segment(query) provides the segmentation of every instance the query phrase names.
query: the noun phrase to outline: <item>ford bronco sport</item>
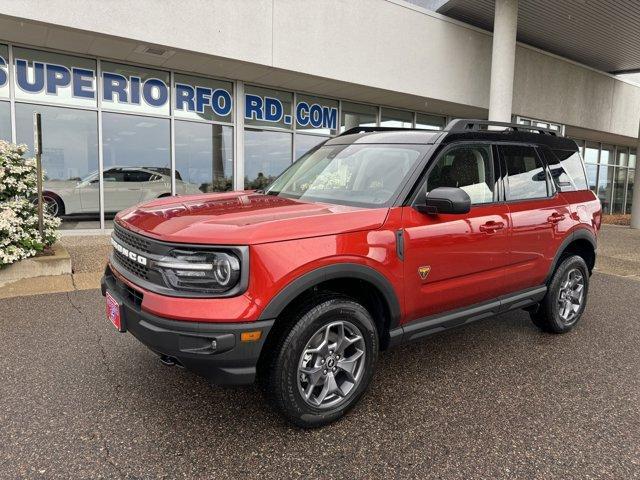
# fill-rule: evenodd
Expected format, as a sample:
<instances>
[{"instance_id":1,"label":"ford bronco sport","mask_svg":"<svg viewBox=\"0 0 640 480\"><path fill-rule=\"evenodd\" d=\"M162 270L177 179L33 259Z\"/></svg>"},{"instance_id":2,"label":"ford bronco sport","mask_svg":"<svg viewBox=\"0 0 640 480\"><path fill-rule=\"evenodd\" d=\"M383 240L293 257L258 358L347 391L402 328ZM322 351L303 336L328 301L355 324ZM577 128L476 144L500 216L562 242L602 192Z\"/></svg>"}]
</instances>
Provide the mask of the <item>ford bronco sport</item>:
<instances>
[{"instance_id":1,"label":"ford bronco sport","mask_svg":"<svg viewBox=\"0 0 640 480\"><path fill-rule=\"evenodd\" d=\"M292 422L303 427L321 426L338 418L357 403L369 385L379 351L513 309L526 309L534 323L544 332L563 333L573 329L583 314L596 254L596 239L601 220L601 205L589 188L576 142L541 128L474 120L453 120L443 132L358 127L326 141L294 163L264 191L231 192L159 199L121 212L116 216L112 241L114 247L102 283L109 318L121 332L128 331L169 364L179 364L217 383L243 384L258 380L277 409Z\"/></svg>"}]
</instances>

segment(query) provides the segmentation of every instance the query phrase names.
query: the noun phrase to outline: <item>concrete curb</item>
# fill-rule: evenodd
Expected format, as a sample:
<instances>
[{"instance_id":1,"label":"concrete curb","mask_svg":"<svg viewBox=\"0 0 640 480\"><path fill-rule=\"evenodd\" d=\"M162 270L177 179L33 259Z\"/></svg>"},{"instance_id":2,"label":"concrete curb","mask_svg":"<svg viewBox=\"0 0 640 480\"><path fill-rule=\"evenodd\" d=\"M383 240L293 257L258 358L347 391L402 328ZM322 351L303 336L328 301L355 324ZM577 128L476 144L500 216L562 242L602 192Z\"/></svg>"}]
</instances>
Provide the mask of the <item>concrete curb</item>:
<instances>
[{"instance_id":1,"label":"concrete curb","mask_svg":"<svg viewBox=\"0 0 640 480\"><path fill-rule=\"evenodd\" d=\"M0 286L4 286L11 283L30 278L49 276L70 275L72 272L71 259L67 250L61 244L57 243L52 246L54 254L50 256L44 256L28 258L6 267L0 270Z\"/></svg>"}]
</instances>

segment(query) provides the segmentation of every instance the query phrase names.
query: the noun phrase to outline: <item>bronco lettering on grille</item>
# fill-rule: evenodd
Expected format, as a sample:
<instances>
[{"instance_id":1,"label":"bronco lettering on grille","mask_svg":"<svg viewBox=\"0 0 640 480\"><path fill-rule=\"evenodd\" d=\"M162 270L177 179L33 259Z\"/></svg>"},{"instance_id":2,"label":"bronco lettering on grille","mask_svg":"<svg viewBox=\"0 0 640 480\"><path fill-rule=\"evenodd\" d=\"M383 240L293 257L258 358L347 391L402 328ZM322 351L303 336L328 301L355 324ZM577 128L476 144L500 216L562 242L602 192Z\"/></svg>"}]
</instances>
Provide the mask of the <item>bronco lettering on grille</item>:
<instances>
[{"instance_id":1,"label":"bronco lettering on grille","mask_svg":"<svg viewBox=\"0 0 640 480\"><path fill-rule=\"evenodd\" d=\"M111 237L111 242L115 250L119 253L140 264L141 265L146 266L148 262L147 258L132 251L118 243L118 242Z\"/></svg>"}]
</instances>

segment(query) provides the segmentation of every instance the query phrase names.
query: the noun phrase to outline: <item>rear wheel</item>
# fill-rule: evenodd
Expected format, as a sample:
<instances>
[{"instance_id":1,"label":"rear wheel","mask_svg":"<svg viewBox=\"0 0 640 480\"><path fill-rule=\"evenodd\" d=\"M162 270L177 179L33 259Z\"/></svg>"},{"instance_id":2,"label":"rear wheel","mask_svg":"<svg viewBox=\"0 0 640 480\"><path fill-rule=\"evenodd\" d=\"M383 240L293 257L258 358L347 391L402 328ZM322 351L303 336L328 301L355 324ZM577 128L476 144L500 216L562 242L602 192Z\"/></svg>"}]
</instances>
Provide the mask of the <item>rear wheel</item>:
<instances>
[{"instance_id":1,"label":"rear wheel","mask_svg":"<svg viewBox=\"0 0 640 480\"><path fill-rule=\"evenodd\" d=\"M552 333L564 333L570 330L578 323L586 307L589 284L589 273L588 268L583 258L575 254L562 259L552 278L546 295L537 310L530 313L533 322L544 331Z\"/></svg>"},{"instance_id":2,"label":"rear wheel","mask_svg":"<svg viewBox=\"0 0 640 480\"><path fill-rule=\"evenodd\" d=\"M274 347L265 372L267 393L277 410L293 423L304 428L323 426L338 419L357 403L369 385L378 351L378 341L376 327L369 313L363 306L351 299L341 296L323 296L315 302L302 307L294 316L291 328Z\"/></svg>"}]
</instances>

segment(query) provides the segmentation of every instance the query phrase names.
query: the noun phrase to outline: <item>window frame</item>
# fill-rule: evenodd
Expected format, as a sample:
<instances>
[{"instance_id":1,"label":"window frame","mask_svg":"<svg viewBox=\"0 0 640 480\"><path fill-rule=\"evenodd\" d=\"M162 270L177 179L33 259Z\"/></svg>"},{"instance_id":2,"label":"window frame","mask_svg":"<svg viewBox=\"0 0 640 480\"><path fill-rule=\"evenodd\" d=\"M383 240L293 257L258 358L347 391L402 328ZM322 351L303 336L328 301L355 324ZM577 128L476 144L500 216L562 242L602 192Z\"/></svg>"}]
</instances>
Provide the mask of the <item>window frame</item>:
<instances>
[{"instance_id":1,"label":"window frame","mask_svg":"<svg viewBox=\"0 0 640 480\"><path fill-rule=\"evenodd\" d=\"M502 180L504 196L504 203L511 204L526 202L547 200L556 198L558 194L558 190L555 186L550 174L548 165L543 156L539 150L539 145L531 143L513 142L500 142L494 144L498 155L502 174ZM509 198L510 191L509 186L509 174L506 162L500 147L510 147L508 146L525 147L533 149L535 155L542 165L545 175L546 195L542 196L520 199L513 199Z\"/></svg>"},{"instance_id":2,"label":"window frame","mask_svg":"<svg viewBox=\"0 0 640 480\"><path fill-rule=\"evenodd\" d=\"M495 151L495 143L490 141L474 140L464 140L445 144L439 151L437 150L426 153L431 156L421 174L415 183L415 187L409 197L409 201L404 204L413 208L416 204L420 192L426 187L426 183L430 174L440 160L452 150L460 147L477 146L488 147L491 157L491 161L494 184L493 190L494 196L494 201L485 203L471 204L471 209L478 207L484 207L499 204L504 202L504 191L502 177L503 170Z\"/></svg>"}]
</instances>

